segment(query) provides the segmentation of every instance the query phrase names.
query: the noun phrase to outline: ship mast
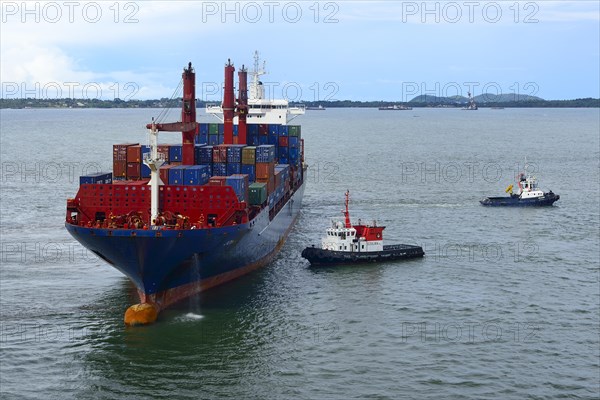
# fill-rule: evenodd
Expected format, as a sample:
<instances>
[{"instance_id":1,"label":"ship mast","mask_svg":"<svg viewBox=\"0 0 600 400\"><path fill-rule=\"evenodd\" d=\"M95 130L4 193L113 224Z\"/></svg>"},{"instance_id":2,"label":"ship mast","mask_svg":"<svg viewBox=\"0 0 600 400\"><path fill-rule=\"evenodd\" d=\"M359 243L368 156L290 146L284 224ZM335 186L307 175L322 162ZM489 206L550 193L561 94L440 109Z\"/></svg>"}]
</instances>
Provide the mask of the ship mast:
<instances>
[{"instance_id":1,"label":"ship mast","mask_svg":"<svg viewBox=\"0 0 600 400\"><path fill-rule=\"evenodd\" d=\"M172 123L156 123L153 117L151 124L147 124L146 128L150 130L149 136L150 146L150 154L144 158L144 162L151 170L150 180L148 184L151 188L151 217L150 224L154 226L159 212L159 187L165 184L160 180L159 169L165 162L164 156L158 154L158 132L182 132L182 165L194 165L194 137L197 130L196 113L195 90L195 74L190 61L187 68L184 68L182 75L183 87L182 106L181 121Z\"/></svg>"},{"instance_id":2,"label":"ship mast","mask_svg":"<svg viewBox=\"0 0 600 400\"><path fill-rule=\"evenodd\" d=\"M158 217L159 209L159 187L165 184L161 181L159 171L161 166L164 164L165 160L163 155L158 153L158 130L153 117L149 136L150 152L148 156L145 157L143 161L151 170L150 179L148 184L151 188L151 225L155 225L156 219Z\"/></svg>"},{"instance_id":3,"label":"ship mast","mask_svg":"<svg viewBox=\"0 0 600 400\"><path fill-rule=\"evenodd\" d=\"M259 55L258 51L255 51L254 58L254 70L250 72L252 79L249 96L250 99L262 99L264 96L264 90L259 80L259 77L267 73L265 69L266 61L263 61L263 65L260 69L259 60Z\"/></svg>"},{"instance_id":4,"label":"ship mast","mask_svg":"<svg viewBox=\"0 0 600 400\"><path fill-rule=\"evenodd\" d=\"M349 211L349 190L347 190L347 192L345 194L345 210L341 212L343 212L345 219L345 228L352 228Z\"/></svg>"}]
</instances>

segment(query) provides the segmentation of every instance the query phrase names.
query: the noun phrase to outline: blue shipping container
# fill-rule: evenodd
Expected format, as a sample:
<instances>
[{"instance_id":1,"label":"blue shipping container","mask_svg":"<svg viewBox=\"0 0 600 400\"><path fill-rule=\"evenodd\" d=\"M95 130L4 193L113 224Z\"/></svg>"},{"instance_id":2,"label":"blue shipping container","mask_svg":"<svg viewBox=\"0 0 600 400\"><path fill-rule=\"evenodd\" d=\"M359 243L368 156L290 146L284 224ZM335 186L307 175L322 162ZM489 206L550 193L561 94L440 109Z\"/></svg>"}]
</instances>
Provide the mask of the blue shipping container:
<instances>
[{"instance_id":1,"label":"blue shipping container","mask_svg":"<svg viewBox=\"0 0 600 400\"><path fill-rule=\"evenodd\" d=\"M218 134L219 136L224 134L224 125L223 123L219 123L218 126Z\"/></svg>"},{"instance_id":2,"label":"blue shipping container","mask_svg":"<svg viewBox=\"0 0 600 400\"><path fill-rule=\"evenodd\" d=\"M201 146L195 146L195 163L199 165L202 164L208 164L212 163L213 151L213 147L211 146L199 145Z\"/></svg>"},{"instance_id":3,"label":"blue shipping container","mask_svg":"<svg viewBox=\"0 0 600 400\"><path fill-rule=\"evenodd\" d=\"M272 136L277 137L279 136L279 131L280 125L276 124L269 124L268 127L268 136Z\"/></svg>"},{"instance_id":4,"label":"blue shipping container","mask_svg":"<svg viewBox=\"0 0 600 400\"><path fill-rule=\"evenodd\" d=\"M240 174L241 170L241 164L239 163L227 163L227 171L226 175Z\"/></svg>"},{"instance_id":5,"label":"blue shipping container","mask_svg":"<svg viewBox=\"0 0 600 400\"><path fill-rule=\"evenodd\" d=\"M143 162L144 159L146 154L150 154L150 147L146 145L142 145L141 148L141 170L140 170L142 178L146 178L150 177L151 171L149 167L145 164Z\"/></svg>"},{"instance_id":6,"label":"blue shipping container","mask_svg":"<svg viewBox=\"0 0 600 400\"><path fill-rule=\"evenodd\" d=\"M208 164L199 164L196 166L201 166L205 168L207 172L209 179L212 175L212 163Z\"/></svg>"},{"instance_id":7,"label":"blue shipping container","mask_svg":"<svg viewBox=\"0 0 600 400\"><path fill-rule=\"evenodd\" d=\"M233 136L238 136L238 125L234 125L233 128Z\"/></svg>"},{"instance_id":8,"label":"blue shipping container","mask_svg":"<svg viewBox=\"0 0 600 400\"><path fill-rule=\"evenodd\" d=\"M141 177L144 178L149 178L151 174L151 170L147 165L142 163L140 173L141 171Z\"/></svg>"},{"instance_id":9,"label":"blue shipping container","mask_svg":"<svg viewBox=\"0 0 600 400\"><path fill-rule=\"evenodd\" d=\"M196 145L197 144L208 144L208 133L203 133L201 132L196 134L194 140Z\"/></svg>"},{"instance_id":10,"label":"blue shipping container","mask_svg":"<svg viewBox=\"0 0 600 400\"><path fill-rule=\"evenodd\" d=\"M209 124L207 123L200 123L198 132L199 134L203 134L207 136L208 136L209 132Z\"/></svg>"},{"instance_id":11,"label":"blue shipping container","mask_svg":"<svg viewBox=\"0 0 600 400\"><path fill-rule=\"evenodd\" d=\"M279 171L282 171L282 179L288 180L287 179L289 178L289 173L290 169L288 164L278 164L276 165L275 166L275 171L276 175Z\"/></svg>"},{"instance_id":12,"label":"blue shipping container","mask_svg":"<svg viewBox=\"0 0 600 400\"><path fill-rule=\"evenodd\" d=\"M227 147L227 162L230 163L241 163L242 151L242 149L246 146L244 145L231 145Z\"/></svg>"},{"instance_id":13,"label":"blue shipping container","mask_svg":"<svg viewBox=\"0 0 600 400\"><path fill-rule=\"evenodd\" d=\"M227 174L227 164L225 163L213 163L212 166L212 172L211 176L226 176Z\"/></svg>"},{"instance_id":14,"label":"blue shipping container","mask_svg":"<svg viewBox=\"0 0 600 400\"><path fill-rule=\"evenodd\" d=\"M206 184L209 180L210 176L208 167L204 165L197 165L193 166L187 166L184 172L184 185L202 185Z\"/></svg>"},{"instance_id":15,"label":"blue shipping container","mask_svg":"<svg viewBox=\"0 0 600 400\"><path fill-rule=\"evenodd\" d=\"M259 141L257 136L247 136L247 141L248 145L252 146L256 146L259 145L258 141Z\"/></svg>"},{"instance_id":16,"label":"blue shipping container","mask_svg":"<svg viewBox=\"0 0 600 400\"><path fill-rule=\"evenodd\" d=\"M182 160L182 146L180 145L170 145L169 150L169 161L174 162L181 162Z\"/></svg>"},{"instance_id":17,"label":"blue shipping container","mask_svg":"<svg viewBox=\"0 0 600 400\"><path fill-rule=\"evenodd\" d=\"M183 185L184 183L184 172L186 168L186 166L174 166L176 167L169 168L169 180L168 184L171 185Z\"/></svg>"},{"instance_id":18,"label":"blue shipping container","mask_svg":"<svg viewBox=\"0 0 600 400\"><path fill-rule=\"evenodd\" d=\"M261 145L256 147L256 162L260 162L262 163L267 162L271 162L275 160L275 146L271 145Z\"/></svg>"},{"instance_id":19,"label":"blue shipping container","mask_svg":"<svg viewBox=\"0 0 600 400\"><path fill-rule=\"evenodd\" d=\"M275 195L276 194L272 193L268 196L268 202L269 208L273 208L275 204Z\"/></svg>"},{"instance_id":20,"label":"blue shipping container","mask_svg":"<svg viewBox=\"0 0 600 400\"><path fill-rule=\"evenodd\" d=\"M254 183L256 180L256 170L255 165L251 165L243 164L241 166L241 174L245 174L249 176L248 177L249 183Z\"/></svg>"},{"instance_id":21,"label":"blue shipping container","mask_svg":"<svg viewBox=\"0 0 600 400\"><path fill-rule=\"evenodd\" d=\"M278 149L278 156L279 158L283 157L287 158L289 156L288 147L279 146Z\"/></svg>"},{"instance_id":22,"label":"blue shipping container","mask_svg":"<svg viewBox=\"0 0 600 400\"><path fill-rule=\"evenodd\" d=\"M289 159L291 164L297 165L297 163L299 160L299 155L300 153L298 148L289 148Z\"/></svg>"},{"instance_id":23,"label":"blue shipping container","mask_svg":"<svg viewBox=\"0 0 600 400\"><path fill-rule=\"evenodd\" d=\"M250 136L258 136L259 134L259 125L257 124L248 124L247 127L247 134Z\"/></svg>"},{"instance_id":24,"label":"blue shipping container","mask_svg":"<svg viewBox=\"0 0 600 400\"><path fill-rule=\"evenodd\" d=\"M279 128L279 136L288 136L288 126L285 125L281 125Z\"/></svg>"},{"instance_id":25,"label":"blue shipping container","mask_svg":"<svg viewBox=\"0 0 600 400\"><path fill-rule=\"evenodd\" d=\"M218 144L224 144L224 134L219 134L218 137Z\"/></svg>"},{"instance_id":26,"label":"blue shipping container","mask_svg":"<svg viewBox=\"0 0 600 400\"><path fill-rule=\"evenodd\" d=\"M226 178L226 185L231 186L234 190L237 196L239 201L243 201L247 202L248 200L247 195L248 197L248 176L241 174L230 176Z\"/></svg>"},{"instance_id":27,"label":"blue shipping container","mask_svg":"<svg viewBox=\"0 0 600 400\"><path fill-rule=\"evenodd\" d=\"M286 157L280 156L278 160L279 160L280 163L285 164L289 164L289 159Z\"/></svg>"},{"instance_id":28,"label":"blue shipping container","mask_svg":"<svg viewBox=\"0 0 600 400\"><path fill-rule=\"evenodd\" d=\"M112 183L112 173L108 172L102 172L95 174L91 174L83 176L80 176L80 185L85 184L108 184Z\"/></svg>"},{"instance_id":29,"label":"blue shipping container","mask_svg":"<svg viewBox=\"0 0 600 400\"><path fill-rule=\"evenodd\" d=\"M215 146L219 144L219 136L217 135L209 135L208 138L208 144L211 146Z\"/></svg>"},{"instance_id":30,"label":"blue shipping container","mask_svg":"<svg viewBox=\"0 0 600 400\"><path fill-rule=\"evenodd\" d=\"M299 148L300 144L300 141L298 137L296 136L290 136L288 139L288 146L290 147L294 147Z\"/></svg>"},{"instance_id":31,"label":"blue shipping container","mask_svg":"<svg viewBox=\"0 0 600 400\"><path fill-rule=\"evenodd\" d=\"M258 139L258 145L268 145L268 136L259 136Z\"/></svg>"}]
</instances>

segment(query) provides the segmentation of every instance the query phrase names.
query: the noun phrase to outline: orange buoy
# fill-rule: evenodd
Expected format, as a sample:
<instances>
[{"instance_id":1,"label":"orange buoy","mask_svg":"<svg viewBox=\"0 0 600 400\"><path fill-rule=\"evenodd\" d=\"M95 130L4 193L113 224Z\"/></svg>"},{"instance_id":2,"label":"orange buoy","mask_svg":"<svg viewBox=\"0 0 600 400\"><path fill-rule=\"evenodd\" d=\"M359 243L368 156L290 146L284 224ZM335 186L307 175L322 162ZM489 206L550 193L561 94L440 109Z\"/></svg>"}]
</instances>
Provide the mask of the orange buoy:
<instances>
[{"instance_id":1,"label":"orange buoy","mask_svg":"<svg viewBox=\"0 0 600 400\"><path fill-rule=\"evenodd\" d=\"M124 317L124 321L126 325L131 326L151 324L151 323L155 322L158 316L158 308L156 305L149 303L142 303L130 306L126 311Z\"/></svg>"}]
</instances>

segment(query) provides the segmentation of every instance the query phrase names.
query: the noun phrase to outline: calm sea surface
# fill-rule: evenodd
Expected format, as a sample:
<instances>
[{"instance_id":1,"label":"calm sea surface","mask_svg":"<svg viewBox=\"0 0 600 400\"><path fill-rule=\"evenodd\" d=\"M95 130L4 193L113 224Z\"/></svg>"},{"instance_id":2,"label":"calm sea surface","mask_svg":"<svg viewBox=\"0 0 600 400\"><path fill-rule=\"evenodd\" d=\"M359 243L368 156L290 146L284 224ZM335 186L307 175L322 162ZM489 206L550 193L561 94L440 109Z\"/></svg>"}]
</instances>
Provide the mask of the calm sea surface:
<instances>
[{"instance_id":1,"label":"calm sea surface","mask_svg":"<svg viewBox=\"0 0 600 400\"><path fill-rule=\"evenodd\" d=\"M0 397L4 399L223 398L248 399L440 399L598 398L600 394L599 171L599 109L519 109L464 111L453 109L420 109L390 112L367 109L333 109L308 113L294 121L301 124L310 171L301 216L279 256L265 268L164 311L155 325L139 328L124 328L123 313L137 298L129 280L78 245L63 229L66 199L75 195L80 174L111 169L112 143L146 141L145 125L160 110L1 110L1 166ZM341 216L344 191L350 189L352 217L384 224L387 243L420 244L427 255L418 261L313 270L299 254L305 246L318 243L331 218ZM479 206L480 197L502 194L526 161L544 189L551 189L562 197L553 207L533 209L498 209ZM181 135L164 133L159 140L176 143Z\"/></svg>"}]
</instances>

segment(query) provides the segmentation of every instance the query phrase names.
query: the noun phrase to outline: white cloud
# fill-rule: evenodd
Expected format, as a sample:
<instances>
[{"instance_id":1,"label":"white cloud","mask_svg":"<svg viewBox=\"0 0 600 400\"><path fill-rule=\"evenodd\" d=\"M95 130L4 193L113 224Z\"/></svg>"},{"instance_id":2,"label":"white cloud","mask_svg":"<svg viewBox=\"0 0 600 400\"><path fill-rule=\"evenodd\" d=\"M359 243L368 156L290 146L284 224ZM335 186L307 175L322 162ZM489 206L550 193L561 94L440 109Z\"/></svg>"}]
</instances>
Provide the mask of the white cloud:
<instances>
[{"instance_id":1,"label":"white cloud","mask_svg":"<svg viewBox=\"0 0 600 400\"><path fill-rule=\"evenodd\" d=\"M0 30L0 77L2 81L2 96L12 93L11 97L42 97L57 92L56 87L62 88L63 98L73 94L77 97L82 97L82 89L86 85L92 89L100 86L103 99L135 93L135 98L161 97L172 91L156 83L164 78L159 71L144 73L111 69L105 65L97 66L89 59L76 59L73 54L90 52L97 48L109 53L112 47L124 53L128 47L135 49L141 44L151 49L155 46L156 57L164 57L175 38L197 38L201 40L218 36L218 32L226 28L217 18L201 24L201 2L185 2L144 1L138 2L82 2L76 7L70 9L61 2L39 2L31 3L9 2L14 8L6 9L8 1L2 3L3 18ZM100 14L94 8L87 8L87 14L83 11L86 4L100 5ZM115 5L119 4L119 11L117 15ZM130 81L137 89L133 91ZM173 80L177 84L176 75Z\"/></svg>"}]
</instances>

